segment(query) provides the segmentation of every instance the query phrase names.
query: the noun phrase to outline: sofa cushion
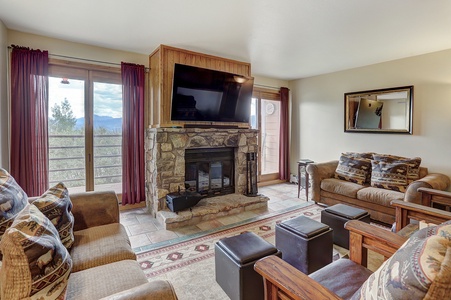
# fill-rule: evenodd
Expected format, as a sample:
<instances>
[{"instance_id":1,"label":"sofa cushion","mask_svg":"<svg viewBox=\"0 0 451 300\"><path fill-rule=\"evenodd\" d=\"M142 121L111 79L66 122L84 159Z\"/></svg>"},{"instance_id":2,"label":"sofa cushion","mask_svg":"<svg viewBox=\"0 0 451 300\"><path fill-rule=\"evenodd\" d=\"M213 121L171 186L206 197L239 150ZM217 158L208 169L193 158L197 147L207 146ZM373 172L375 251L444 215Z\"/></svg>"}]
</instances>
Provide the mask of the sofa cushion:
<instances>
[{"instance_id":1,"label":"sofa cushion","mask_svg":"<svg viewBox=\"0 0 451 300\"><path fill-rule=\"evenodd\" d=\"M407 173L408 167L406 163L401 163L397 162L391 163L380 161L371 160L372 167L371 182L371 186L381 188L388 189L401 192L405 192L407 188Z\"/></svg>"},{"instance_id":2,"label":"sofa cushion","mask_svg":"<svg viewBox=\"0 0 451 300\"><path fill-rule=\"evenodd\" d=\"M43 195L32 202L52 223L55 226L59 233L60 238L64 246L69 249L72 245L74 241L73 229L74 223L74 218L71 211L72 205L67 188L63 183L58 183L58 184L46 191Z\"/></svg>"},{"instance_id":3,"label":"sofa cushion","mask_svg":"<svg viewBox=\"0 0 451 300\"><path fill-rule=\"evenodd\" d=\"M391 190L372 187L366 187L361 189L357 193L357 199L360 200L381 205L391 207L390 202L393 200L404 200L404 193L396 191Z\"/></svg>"},{"instance_id":4,"label":"sofa cushion","mask_svg":"<svg viewBox=\"0 0 451 300\"><path fill-rule=\"evenodd\" d=\"M78 272L72 273L69 279L66 296L66 300L91 299L99 299L138 286L147 282L147 279L145 275L137 262L133 260L123 260L117 262L95 267Z\"/></svg>"},{"instance_id":5,"label":"sofa cushion","mask_svg":"<svg viewBox=\"0 0 451 300\"><path fill-rule=\"evenodd\" d=\"M408 158L398 156L382 154L373 154L373 159L377 161L387 162L390 163L403 163L407 164L408 168L407 173L407 184L409 184L414 181L420 179L420 165L422 160L420 157Z\"/></svg>"},{"instance_id":6,"label":"sofa cushion","mask_svg":"<svg viewBox=\"0 0 451 300\"><path fill-rule=\"evenodd\" d=\"M98 226L74 232L75 240L74 244L71 250L71 254L73 262L73 272L76 272L97 266L128 259L135 260L136 256L132 249L124 226L119 223L113 223L106 225Z\"/></svg>"},{"instance_id":7,"label":"sofa cushion","mask_svg":"<svg viewBox=\"0 0 451 300\"><path fill-rule=\"evenodd\" d=\"M344 154L342 154L339 161L338 165L335 171L334 178L344 180L363 185L365 183L370 179L371 173L371 160L367 159Z\"/></svg>"},{"instance_id":8,"label":"sofa cushion","mask_svg":"<svg viewBox=\"0 0 451 300\"><path fill-rule=\"evenodd\" d=\"M28 201L28 196L9 173L1 167L0 170L0 241L5 232L12 224L15 218L20 211L27 205ZM0 252L0 260L2 259Z\"/></svg>"},{"instance_id":9,"label":"sofa cushion","mask_svg":"<svg viewBox=\"0 0 451 300\"><path fill-rule=\"evenodd\" d=\"M427 299L444 299L451 294L451 220L438 226L428 227L418 231L407 240L406 243L375 272L373 273L363 285L358 296L361 299L422 299L426 296L432 296Z\"/></svg>"},{"instance_id":10,"label":"sofa cushion","mask_svg":"<svg viewBox=\"0 0 451 300\"><path fill-rule=\"evenodd\" d=\"M321 181L321 189L325 191L345 196L353 198L357 198L357 192L365 186L351 182L333 178L328 178Z\"/></svg>"},{"instance_id":11,"label":"sofa cushion","mask_svg":"<svg viewBox=\"0 0 451 300\"><path fill-rule=\"evenodd\" d=\"M32 204L28 204L17 216L11 227L6 231L0 243L0 247L3 253L3 264L0 270L1 294L1 299L47 299L62 299L65 294L67 283L67 279L70 275L72 263L71 258L67 250L60 241L58 232L54 226L47 217L42 214L37 207Z\"/></svg>"},{"instance_id":12,"label":"sofa cushion","mask_svg":"<svg viewBox=\"0 0 451 300\"><path fill-rule=\"evenodd\" d=\"M343 299L349 299L362 285L372 273L370 270L346 258L341 258L322 268L309 275L313 279L318 282L323 286L336 294Z\"/></svg>"}]
</instances>

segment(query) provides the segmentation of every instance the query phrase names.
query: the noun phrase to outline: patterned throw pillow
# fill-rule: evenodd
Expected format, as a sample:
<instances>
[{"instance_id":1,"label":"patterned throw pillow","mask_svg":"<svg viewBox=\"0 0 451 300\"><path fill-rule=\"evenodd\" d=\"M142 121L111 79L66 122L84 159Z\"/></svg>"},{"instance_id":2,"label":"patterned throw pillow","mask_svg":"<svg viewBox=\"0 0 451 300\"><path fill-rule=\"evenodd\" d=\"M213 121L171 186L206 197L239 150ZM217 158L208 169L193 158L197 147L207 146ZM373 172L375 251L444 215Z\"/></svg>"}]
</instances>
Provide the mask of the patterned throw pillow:
<instances>
[{"instance_id":1,"label":"patterned throw pillow","mask_svg":"<svg viewBox=\"0 0 451 300\"><path fill-rule=\"evenodd\" d=\"M408 168L407 175L408 184L412 183L412 182L417 180L420 179L419 174L420 169L420 165L422 160L420 157L408 158L398 156L382 154L373 154L373 159L377 161L381 161L391 163L397 163L395 162L403 163L407 164Z\"/></svg>"},{"instance_id":2,"label":"patterned throw pillow","mask_svg":"<svg viewBox=\"0 0 451 300\"><path fill-rule=\"evenodd\" d=\"M352 182L363 185L363 184L367 183L371 175L371 160L357 157L343 153L340 157L339 163L335 171L335 178Z\"/></svg>"},{"instance_id":3,"label":"patterned throw pillow","mask_svg":"<svg viewBox=\"0 0 451 300\"><path fill-rule=\"evenodd\" d=\"M408 166L404 163L389 163L372 160L372 165L371 186L375 187L380 188L388 189L401 192L405 192L408 184L407 179L407 172Z\"/></svg>"},{"instance_id":4,"label":"patterned throw pillow","mask_svg":"<svg viewBox=\"0 0 451 300\"><path fill-rule=\"evenodd\" d=\"M451 221L448 221L438 226L428 227L418 231L413 235L409 239L394 255L381 265L379 269L369 277L360 290L360 295L354 295L353 298L364 299L422 299L427 295L433 297L429 299L443 299L451 293Z\"/></svg>"},{"instance_id":5,"label":"patterned throw pillow","mask_svg":"<svg viewBox=\"0 0 451 300\"><path fill-rule=\"evenodd\" d=\"M59 239L59 235L56 229L47 217L42 214L37 207L32 204L28 204L17 216L11 227L6 231L0 243L0 248L4 254L2 268L0 269L1 299L64 299L67 285L67 280L70 274L72 266L72 261L67 249L63 245Z\"/></svg>"},{"instance_id":6,"label":"patterned throw pillow","mask_svg":"<svg viewBox=\"0 0 451 300\"><path fill-rule=\"evenodd\" d=\"M12 176L4 169L0 168L0 241L3 235L7 228L9 228L13 222L17 214L27 205L28 201L28 196L16 182ZM0 252L0 260L2 259Z\"/></svg>"},{"instance_id":7,"label":"patterned throw pillow","mask_svg":"<svg viewBox=\"0 0 451 300\"><path fill-rule=\"evenodd\" d=\"M74 222L74 217L71 211L72 205L67 188L64 184L60 182L56 185L47 191L39 198L32 202L52 223L56 228L58 230L61 241L66 248L70 249L74 242L73 228Z\"/></svg>"},{"instance_id":8,"label":"patterned throw pillow","mask_svg":"<svg viewBox=\"0 0 451 300\"><path fill-rule=\"evenodd\" d=\"M372 160L373 158L374 152L361 152L363 153L355 152L344 152L346 153L342 153L347 156L351 156L353 157L367 159Z\"/></svg>"}]
</instances>

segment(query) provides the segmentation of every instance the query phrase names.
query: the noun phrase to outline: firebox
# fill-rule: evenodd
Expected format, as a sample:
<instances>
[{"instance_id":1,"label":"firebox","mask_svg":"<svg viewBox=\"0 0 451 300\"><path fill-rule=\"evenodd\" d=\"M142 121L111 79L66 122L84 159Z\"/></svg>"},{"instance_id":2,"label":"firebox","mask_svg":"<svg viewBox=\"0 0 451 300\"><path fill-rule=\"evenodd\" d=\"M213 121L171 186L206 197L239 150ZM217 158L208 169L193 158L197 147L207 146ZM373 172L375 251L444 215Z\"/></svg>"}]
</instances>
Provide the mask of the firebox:
<instances>
[{"instance_id":1,"label":"firebox","mask_svg":"<svg viewBox=\"0 0 451 300\"><path fill-rule=\"evenodd\" d=\"M195 191L205 196L213 196L234 193L235 191L234 180L234 155L235 149L231 147L227 148L205 148L185 149L185 186L190 191Z\"/></svg>"}]
</instances>

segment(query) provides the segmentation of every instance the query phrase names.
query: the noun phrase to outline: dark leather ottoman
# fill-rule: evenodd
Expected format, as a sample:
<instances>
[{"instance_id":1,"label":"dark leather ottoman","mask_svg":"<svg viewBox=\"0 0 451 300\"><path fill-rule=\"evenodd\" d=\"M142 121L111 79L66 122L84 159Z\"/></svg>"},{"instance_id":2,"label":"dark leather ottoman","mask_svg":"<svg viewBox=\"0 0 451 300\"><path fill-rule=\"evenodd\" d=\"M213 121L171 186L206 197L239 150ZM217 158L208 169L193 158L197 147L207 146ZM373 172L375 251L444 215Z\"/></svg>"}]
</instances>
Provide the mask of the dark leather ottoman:
<instances>
[{"instance_id":1,"label":"dark leather ottoman","mask_svg":"<svg viewBox=\"0 0 451 300\"><path fill-rule=\"evenodd\" d=\"M281 253L273 245L257 235L251 232L247 232L239 235L219 240L215 245L215 268L216 280L221 287L232 300L243 299L264 299L264 295L263 278L254 269L254 265L257 260L270 255L276 255L280 257Z\"/></svg>"},{"instance_id":2,"label":"dark leather ottoman","mask_svg":"<svg viewBox=\"0 0 451 300\"><path fill-rule=\"evenodd\" d=\"M334 231L334 237L333 239L335 244L344 248L349 249L349 231L344 228L345 223L350 220L359 220L370 224L370 216L368 212L362 209L350 206L343 204L336 204L321 211L321 222L330 226Z\"/></svg>"},{"instance_id":3,"label":"dark leather ottoman","mask_svg":"<svg viewBox=\"0 0 451 300\"><path fill-rule=\"evenodd\" d=\"M333 254L333 234L332 230L329 226L304 216L298 217L284 221L276 225L275 234L276 247L282 252L282 259L291 265L295 267L305 274L309 274L319 269L332 262Z\"/></svg>"}]
</instances>

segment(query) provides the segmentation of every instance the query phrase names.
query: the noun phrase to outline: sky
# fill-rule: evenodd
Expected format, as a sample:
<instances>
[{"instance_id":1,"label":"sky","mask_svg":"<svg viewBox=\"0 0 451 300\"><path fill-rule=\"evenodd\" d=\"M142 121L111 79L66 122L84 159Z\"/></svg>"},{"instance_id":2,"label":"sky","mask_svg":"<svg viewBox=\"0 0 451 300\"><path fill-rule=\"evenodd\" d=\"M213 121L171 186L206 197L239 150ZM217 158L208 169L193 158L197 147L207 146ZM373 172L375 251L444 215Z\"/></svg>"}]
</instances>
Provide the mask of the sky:
<instances>
[{"instance_id":1,"label":"sky","mask_svg":"<svg viewBox=\"0 0 451 300\"><path fill-rule=\"evenodd\" d=\"M84 80L69 79L69 84L62 84L61 82L62 78L53 77L49 77L49 110L53 107L55 103L60 104L66 97L71 105L75 117L78 118L84 117ZM94 82L94 114L101 116L109 116L115 118L122 118L122 88L120 84L113 84ZM51 117L51 110L48 116Z\"/></svg>"}]
</instances>

